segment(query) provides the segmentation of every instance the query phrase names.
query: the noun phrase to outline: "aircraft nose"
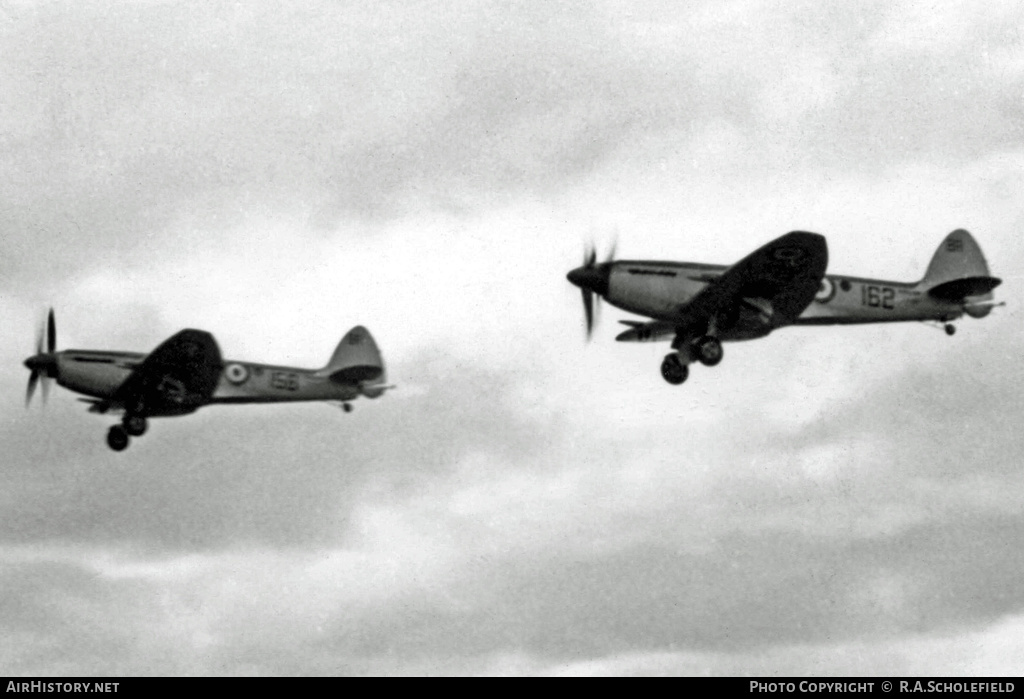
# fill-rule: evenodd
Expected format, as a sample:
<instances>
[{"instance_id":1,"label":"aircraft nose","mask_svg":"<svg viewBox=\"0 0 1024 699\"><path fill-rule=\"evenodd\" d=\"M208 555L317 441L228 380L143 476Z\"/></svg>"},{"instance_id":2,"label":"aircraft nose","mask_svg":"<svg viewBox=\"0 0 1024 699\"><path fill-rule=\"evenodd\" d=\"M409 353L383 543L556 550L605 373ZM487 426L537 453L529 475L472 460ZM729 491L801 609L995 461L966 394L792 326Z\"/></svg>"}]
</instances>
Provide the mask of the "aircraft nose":
<instances>
[{"instance_id":1,"label":"aircraft nose","mask_svg":"<svg viewBox=\"0 0 1024 699\"><path fill-rule=\"evenodd\" d=\"M607 294L609 282L610 268L605 264L594 266L585 266L574 269L567 274L567 278L569 282L582 289L589 290L603 296Z\"/></svg>"},{"instance_id":2,"label":"aircraft nose","mask_svg":"<svg viewBox=\"0 0 1024 699\"><path fill-rule=\"evenodd\" d=\"M54 356L49 354L38 354L24 360L23 364L27 369L51 376L55 374L57 366L56 360Z\"/></svg>"}]
</instances>

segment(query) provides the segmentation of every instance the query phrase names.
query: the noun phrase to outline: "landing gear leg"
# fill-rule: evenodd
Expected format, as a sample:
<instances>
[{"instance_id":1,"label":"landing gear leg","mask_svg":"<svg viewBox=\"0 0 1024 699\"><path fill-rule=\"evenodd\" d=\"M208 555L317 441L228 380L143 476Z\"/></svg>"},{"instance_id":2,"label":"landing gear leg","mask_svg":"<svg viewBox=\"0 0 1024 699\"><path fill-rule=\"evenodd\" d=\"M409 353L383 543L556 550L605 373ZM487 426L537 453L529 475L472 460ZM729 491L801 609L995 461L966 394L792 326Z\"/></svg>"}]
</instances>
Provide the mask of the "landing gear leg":
<instances>
[{"instance_id":1,"label":"landing gear leg","mask_svg":"<svg viewBox=\"0 0 1024 699\"><path fill-rule=\"evenodd\" d=\"M354 407L350 404L352 403L345 402L342 407L345 412L348 413L352 412L353 408Z\"/></svg>"},{"instance_id":2,"label":"landing gear leg","mask_svg":"<svg viewBox=\"0 0 1024 699\"><path fill-rule=\"evenodd\" d=\"M945 332L949 336L953 336L956 331L956 327L950 323L946 323L944 327Z\"/></svg>"},{"instance_id":3,"label":"landing gear leg","mask_svg":"<svg viewBox=\"0 0 1024 699\"><path fill-rule=\"evenodd\" d=\"M664 379L669 383L673 385L679 385L685 382L688 377L689 370L687 365L683 363L677 353L671 353L666 356L661 366L661 373Z\"/></svg>"},{"instance_id":4,"label":"landing gear leg","mask_svg":"<svg viewBox=\"0 0 1024 699\"><path fill-rule=\"evenodd\" d=\"M138 437L143 435L146 431L149 423L145 417L137 415L126 415L122 421L123 426L126 433L131 436Z\"/></svg>"},{"instance_id":5,"label":"landing gear leg","mask_svg":"<svg viewBox=\"0 0 1024 699\"><path fill-rule=\"evenodd\" d=\"M113 425L108 432L107 439L107 443L110 448L115 451L122 451L128 447L129 443L129 436L123 425Z\"/></svg>"},{"instance_id":6,"label":"landing gear leg","mask_svg":"<svg viewBox=\"0 0 1024 699\"><path fill-rule=\"evenodd\" d=\"M720 363L724 355L723 349L720 341L716 338L712 336L704 336L695 343L697 359L706 366L712 367Z\"/></svg>"}]
</instances>

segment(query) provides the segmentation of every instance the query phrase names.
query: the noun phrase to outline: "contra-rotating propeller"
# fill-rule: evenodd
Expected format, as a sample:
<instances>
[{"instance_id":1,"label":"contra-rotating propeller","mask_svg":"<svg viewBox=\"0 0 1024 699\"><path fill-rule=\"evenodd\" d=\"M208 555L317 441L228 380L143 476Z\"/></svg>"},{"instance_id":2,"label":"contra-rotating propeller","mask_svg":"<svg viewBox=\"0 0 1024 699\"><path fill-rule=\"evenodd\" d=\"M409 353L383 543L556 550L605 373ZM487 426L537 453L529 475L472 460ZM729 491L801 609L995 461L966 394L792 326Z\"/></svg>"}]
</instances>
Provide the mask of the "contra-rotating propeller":
<instances>
[{"instance_id":1,"label":"contra-rotating propeller","mask_svg":"<svg viewBox=\"0 0 1024 699\"><path fill-rule=\"evenodd\" d=\"M586 321L587 339L591 336L595 323L594 292L601 296L606 295L608 291L611 265L614 260L616 248L614 241L604 262L598 264L596 249L592 243L588 244L584 257L584 264L568 273L567 278L570 282L581 289Z\"/></svg>"},{"instance_id":2,"label":"contra-rotating propeller","mask_svg":"<svg viewBox=\"0 0 1024 699\"><path fill-rule=\"evenodd\" d=\"M50 308L45 328L41 327L37 335L36 354L25 360L24 364L31 372L28 382L26 396L26 408L30 403L37 385L42 378L42 398L44 405L48 397L50 380L56 376L57 369L56 346L56 333L54 311ZM46 344L44 350L44 333Z\"/></svg>"}]
</instances>

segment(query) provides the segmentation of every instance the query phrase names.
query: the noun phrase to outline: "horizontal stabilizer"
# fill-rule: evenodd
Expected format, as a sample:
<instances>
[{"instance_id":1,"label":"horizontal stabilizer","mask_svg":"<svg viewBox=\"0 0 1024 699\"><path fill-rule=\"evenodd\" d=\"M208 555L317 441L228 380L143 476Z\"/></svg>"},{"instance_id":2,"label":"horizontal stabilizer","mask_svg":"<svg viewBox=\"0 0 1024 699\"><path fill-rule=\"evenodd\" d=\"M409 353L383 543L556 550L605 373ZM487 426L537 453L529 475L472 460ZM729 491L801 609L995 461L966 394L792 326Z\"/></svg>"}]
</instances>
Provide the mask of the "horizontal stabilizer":
<instances>
[{"instance_id":1,"label":"horizontal stabilizer","mask_svg":"<svg viewBox=\"0 0 1024 699\"><path fill-rule=\"evenodd\" d=\"M675 335L676 331L674 324L663 321L651 321L646 323L631 321L619 321L631 328L616 336L616 340L620 342L648 342L666 339Z\"/></svg>"},{"instance_id":2,"label":"horizontal stabilizer","mask_svg":"<svg viewBox=\"0 0 1024 699\"><path fill-rule=\"evenodd\" d=\"M79 398L78 401L91 405L88 409L89 412L103 414L109 411L111 407L111 403L109 401L89 398Z\"/></svg>"},{"instance_id":3,"label":"horizontal stabilizer","mask_svg":"<svg viewBox=\"0 0 1024 699\"><path fill-rule=\"evenodd\" d=\"M393 390L397 387L393 384L374 383L370 384L363 383L359 387L360 393L369 398L377 398L384 394L385 391L389 390Z\"/></svg>"},{"instance_id":4,"label":"horizontal stabilizer","mask_svg":"<svg viewBox=\"0 0 1024 699\"><path fill-rule=\"evenodd\" d=\"M355 384L378 380L383 374L383 370L381 366L364 365L355 365L340 369L330 374L329 378L336 383Z\"/></svg>"},{"instance_id":5,"label":"horizontal stabilizer","mask_svg":"<svg viewBox=\"0 0 1024 699\"><path fill-rule=\"evenodd\" d=\"M1000 279L988 276L972 276L953 280L936 285L928 290L929 295L940 300L952 302L961 301L968 297L979 296L989 293L1001 283Z\"/></svg>"}]
</instances>

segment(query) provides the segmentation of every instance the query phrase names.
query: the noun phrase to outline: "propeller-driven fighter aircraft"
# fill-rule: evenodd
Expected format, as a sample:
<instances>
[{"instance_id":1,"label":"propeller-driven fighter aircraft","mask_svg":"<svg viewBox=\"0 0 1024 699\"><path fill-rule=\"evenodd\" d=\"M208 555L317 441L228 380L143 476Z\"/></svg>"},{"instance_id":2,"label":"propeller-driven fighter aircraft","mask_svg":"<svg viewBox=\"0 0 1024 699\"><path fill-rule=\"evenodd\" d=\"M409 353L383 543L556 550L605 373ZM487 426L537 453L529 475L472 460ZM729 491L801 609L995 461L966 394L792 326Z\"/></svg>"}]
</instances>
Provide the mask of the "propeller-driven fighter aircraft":
<instances>
[{"instance_id":1,"label":"propeller-driven fighter aircraft","mask_svg":"<svg viewBox=\"0 0 1024 699\"><path fill-rule=\"evenodd\" d=\"M326 366L319 371L222 359L219 347L210 332L192 329L181 330L148 354L115 351L71 350L57 351L54 312L50 309L46 325L46 347L42 330L38 337L36 354L23 362L31 372L27 385L26 406L30 403L38 383L42 380L44 402L47 396L49 380L89 398L78 399L91 405L88 411L103 414L111 412L123 413L121 421L110 428L106 442L115 452L126 449L132 436L139 437L147 431L148 418L184 415L210 404L228 404L315 401L339 402L346 412L352 411L351 401L360 396L376 399L388 389L381 353L370 333L363 326L354 327L343 337Z\"/></svg>"},{"instance_id":2,"label":"propeller-driven fighter aircraft","mask_svg":"<svg viewBox=\"0 0 1024 699\"><path fill-rule=\"evenodd\" d=\"M588 339L594 326L594 293L617 308L652 318L649 322L623 320L630 329L616 336L619 342L646 342L672 338L672 351L661 364L662 377L671 384L681 384L688 378L690 364L696 361L715 367L723 358L722 342L760 338L783 326L849 324L902 321L942 322L948 335L956 331L951 322L965 315L981 319L996 305L991 293L1002 281L991 276L979 246L965 229L951 232L939 246L921 282L905 283L826 274L828 255L825 237L815 233L793 231L771 241L730 267L710 264L609 259L598 264L592 248L585 256L584 265L567 273L568 280L582 290Z\"/></svg>"}]
</instances>

